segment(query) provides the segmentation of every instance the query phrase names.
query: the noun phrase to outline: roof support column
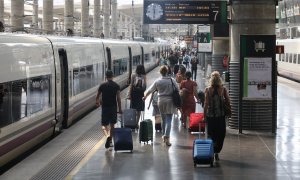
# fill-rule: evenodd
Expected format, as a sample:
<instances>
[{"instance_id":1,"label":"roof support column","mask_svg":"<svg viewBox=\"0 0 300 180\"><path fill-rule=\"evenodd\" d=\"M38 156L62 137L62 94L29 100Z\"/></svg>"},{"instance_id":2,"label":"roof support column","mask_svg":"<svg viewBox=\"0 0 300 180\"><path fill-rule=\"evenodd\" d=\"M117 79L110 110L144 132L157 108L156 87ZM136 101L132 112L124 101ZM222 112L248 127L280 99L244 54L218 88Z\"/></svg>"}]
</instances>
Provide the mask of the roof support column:
<instances>
[{"instance_id":1,"label":"roof support column","mask_svg":"<svg viewBox=\"0 0 300 180\"><path fill-rule=\"evenodd\" d=\"M104 36L105 38L109 38L110 36L110 0L103 0L103 8L104 24L104 32L103 30Z\"/></svg>"},{"instance_id":2,"label":"roof support column","mask_svg":"<svg viewBox=\"0 0 300 180\"><path fill-rule=\"evenodd\" d=\"M53 32L53 0L43 0L43 32L46 34L52 34Z\"/></svg>"},{"instance_id":3,"label":"roof support column","mask_svg":"<svg viewBox=\"0 0 300 180\"><path fill-rule=\"evenodd\" d=\"M32 24L33 29L34 27L34 32L37 32L38 28L38 0L33 0L33 11Z\"/></svg>"},{"instance_id":4,"label":"roof support column","mask_svg":"<svg viewBox=\"0 0 300 180\"><path fill-rule=\"evenodd\" d=\"M4 24L2 25L6 24L4 22L4 0L0 0L0 21Z\"/></svg>"},{"instance_id":5,"label":"roof support column","mask_svg":"<svg viewBox=\"0 0 300 180\"><path fill-rule=\"evenodd\" d=\"M93 36L99 38L100 38L101 31L100 20L101 11L100 10L101 6L100 5L100 0L94 0L94 11L93 26L94 27L93 32Z\"/></svg>"},{"instance_id":6,"label":"roof support column","mask_svg":"<svg viewBox=\"0 0 300 180\"><path fill-rule=\"evenodd\" d=\"M12 26L11 30L12 32L19 31L23 31L24 29L24 0L15 0L11 1L11 26Z\"/></svg>"},{"instance_id":7,"label":"roof support column","mask_svg":"<svg viewBox=\"0 0 300 180\"><path fill-rule=\"evenodd\" d=\"M111 1L112 3L112 7L111 5L112 9L111 13L112 21L111 19L112 29L112 38L115 39L117 38L117 25L118 27L117 18L117 0L113 0Z\"/></svg>"},{"instance_id":8,"label":"roof support column","mask_svg":"<svg viewBox=\"0 0 300 180\"><path fill-rule=\"evenodd\" d=\"M240 115L241 112L247 110L246 107L239 108L240 100L240 82L240 64L242 60L240 58L240 35L244 34L255 35L275 35L275 29L276 7L274 0L254 0L250 1L238 0L232 0L231 5L230 12L230 26L229 30L230 36L230 62L229 66L230 80L229 87L230 85L230 95L232 103L232 115L229 121L229 127L237 129L241 118ZM263 105L270 109L271 109L272 105L272 101L268 101L266 100ZM247 129L251 128L248 123L243 123L243 127ZM263 114L265 114L260 117L270 116L265 111L261 110ZM255 100L251 103L257 103ZM265 107L260 107L262 110Z\"/></svg>"},{"instance_id":9,"label":"roof support column","mask_svg":"<svg viewBox=\"0 0 300 180\"><path fill-rule=\"evenodd\" d=\"M86 37L90 35L89 24L89 1L85 0L82 0L81 3L82 7L80 8L82 8L81 13L81 36Z\"/></svg>"},{"instance_id":10,"label":"roof support column","mask_svg":"<svg viewBox=\"0 0 300 180\"><path fill-rule=\"evenodd\" d=\"M64 15L64 29L65 33L67 30L69 34L70 33L73 34L74 32L74 20L73 16L74 12L74 1L72 0L65 0Z\"/></svg>"}]
</instances>

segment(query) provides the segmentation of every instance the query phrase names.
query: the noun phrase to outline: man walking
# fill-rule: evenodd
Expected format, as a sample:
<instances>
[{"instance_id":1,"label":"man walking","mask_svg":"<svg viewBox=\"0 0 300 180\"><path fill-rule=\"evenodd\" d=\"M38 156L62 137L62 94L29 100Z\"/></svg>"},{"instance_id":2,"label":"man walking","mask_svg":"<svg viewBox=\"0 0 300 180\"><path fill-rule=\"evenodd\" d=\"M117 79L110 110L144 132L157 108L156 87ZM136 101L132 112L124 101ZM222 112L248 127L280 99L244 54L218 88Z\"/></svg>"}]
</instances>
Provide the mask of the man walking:
<instances>
[{"instance_id":1,"label":"man walking","mask_svg":"<svg viewBox=\"0 0 300 180\"><path fill-rule=\"evenodd\" d=\"M111 70L107 70L105 75L106 75L107 82L102 83L99 87L96 99L96 106L98 107L102 105L102 128L107 139L105 144L105 148L109 148L112 144L112 132L117 121L117 108L119 109L119 113L122 113L121 104L120 91L120 87L117 83L113 81L113 73Z\"/></svg>"}]
</instances>

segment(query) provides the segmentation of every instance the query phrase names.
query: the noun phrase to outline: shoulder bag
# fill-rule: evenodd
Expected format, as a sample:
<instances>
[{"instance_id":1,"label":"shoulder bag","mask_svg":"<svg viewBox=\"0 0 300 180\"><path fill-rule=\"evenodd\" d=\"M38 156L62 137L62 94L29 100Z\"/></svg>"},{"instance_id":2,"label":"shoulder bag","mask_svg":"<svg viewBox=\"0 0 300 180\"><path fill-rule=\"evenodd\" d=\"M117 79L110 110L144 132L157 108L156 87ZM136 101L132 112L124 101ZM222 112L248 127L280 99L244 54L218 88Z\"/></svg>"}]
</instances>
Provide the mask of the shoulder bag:
<instances>
[{"instance_id":1,"label":"shoulder bag","mask_svg":"<svg viewBox=\"0 0 300 180\"><path fill-rule=\"evenodd\" d=\"M173 90L172 95L173 104L178 108L180 108L182 104L180 95L178 90L175 86L172 80L173 79L169 79L171 80Z\"/></svg>"}]
</instances>

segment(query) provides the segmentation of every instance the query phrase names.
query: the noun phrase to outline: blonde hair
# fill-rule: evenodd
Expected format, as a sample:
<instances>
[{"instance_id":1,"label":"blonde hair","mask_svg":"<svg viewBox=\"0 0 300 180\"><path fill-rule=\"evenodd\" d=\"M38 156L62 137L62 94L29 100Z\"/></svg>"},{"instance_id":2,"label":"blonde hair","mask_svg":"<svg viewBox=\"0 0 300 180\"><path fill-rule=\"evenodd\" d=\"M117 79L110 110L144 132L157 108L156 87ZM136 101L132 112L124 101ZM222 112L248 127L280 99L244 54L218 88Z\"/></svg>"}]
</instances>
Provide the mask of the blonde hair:
<instances>
[{"instance_id":1,"label":"blonde hair","mask_svg":"<svg viewBox=\"0 0 300 180\"><path fill-rule=\"evenodd\" d=\"M209 82L209 86L212 87L222 86L222 81L220 75L218 71L213 71L211 74Z\"/></svg>"}]
</instances>

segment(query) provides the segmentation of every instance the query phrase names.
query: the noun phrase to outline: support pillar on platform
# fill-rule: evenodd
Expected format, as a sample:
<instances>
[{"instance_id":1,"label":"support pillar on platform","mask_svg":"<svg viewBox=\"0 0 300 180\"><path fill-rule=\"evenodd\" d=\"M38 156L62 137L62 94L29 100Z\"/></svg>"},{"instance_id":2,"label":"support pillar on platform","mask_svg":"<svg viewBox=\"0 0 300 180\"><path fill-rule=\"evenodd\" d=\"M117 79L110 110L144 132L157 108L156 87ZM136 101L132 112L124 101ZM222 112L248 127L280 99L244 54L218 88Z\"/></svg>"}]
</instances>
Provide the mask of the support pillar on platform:
<instances>
[{"instance_id":1,"label":"support pillar on platform","mask_svg":"<svg viewBox=\"0 0 300 180\"><path fill-rule=\"evenodd\" d=\"M74 33L74 17L73 19L74 15L74 0L65 0L64 13L64 31L67 32L68 30L69 35Z\"/></svg>"},{"instance_id":2,"label":"support pillar on platform","mask_svg":"<svg viewBox=\"0 0 300 180\"><path fill-rule=\"evenodd\" d=\"M104 25L104 31L103 29L104 36L105 38L109 38L110 36L110 0L103 0L103 9Z\"/></svg>"},{"instance_id":3,"label":"support pillar on platform","mask_svg":"<svg viewBox=\"0 0 300 180\"><path fill-rule=\"evenodd\" d=\"M249 109L243 109L248 107L240 107L240 89L240 65L241 61L240 56L240 35L275 35L275 29L276 7L274 0L254 0L250 1L236 0L232 0L230 6L230 30L230 60L229 67L230 81L229 85L231 90L229 91L232 104L232 115L228 122L229 127L232 128L237 129L240 125L239 126L240 120L244 117L240 117L242 111ZM273 117L272 112L268 110L272 108L272 100L266 100L260 108L262 117L266 116L269 117ZM255 126L254 122L244 122L242 125L244 129L251 129L259 126ZM261 121L272 121L267 118ZM258 118L260 114L256 114ZM257 102L253 101L254 105ZM242 108L242 110L238 108ZM261 127L262 129L265 127Z\"/></svg>"},{"instance_id":4,"label":"support pillar on platform","mask_svg":"<svg viewBox=\"0 0 300 180\"><path fill-rule=\"evenodd\" d=\"M81 10L81 36L85 37L89 36L90 32L89 25L89 1L83 0L81 2L81 7L82 5Z\"/></svg>"},{"instance_id":5,"label":"support pillar on platform","mask_svg":"<svg viewBox=\"0 0 300 180\"><path fill-rule=\"evenodd\" d=\"M24 31L24 0L14 0L12 1L11 2L11 30L12 32L19 31Z\"/></svg>"},{"instance_id":6,"label":"support pillar on platform","mask_svg":"<svg viewBox=\"0 0 300 180\"><path fill-rule=\"evenodd\" d=\"M52 34L53 32L53 0L43 0L43 33L48 34Z\"/></svg>"},{"instance_id":7,"label":"support pillar on platform","mask_svg":"<svg viewBox=\"0 0 300 180\"><path fill-rule=\"evenodd\" d=\"M111 5L112 9L111 13L111 17L112 33L112 38L115 39L117 38L117 29L118 25L117 20L117 0L112 0L111 3L112 3Z\"/></svg>"}]
</instances>

